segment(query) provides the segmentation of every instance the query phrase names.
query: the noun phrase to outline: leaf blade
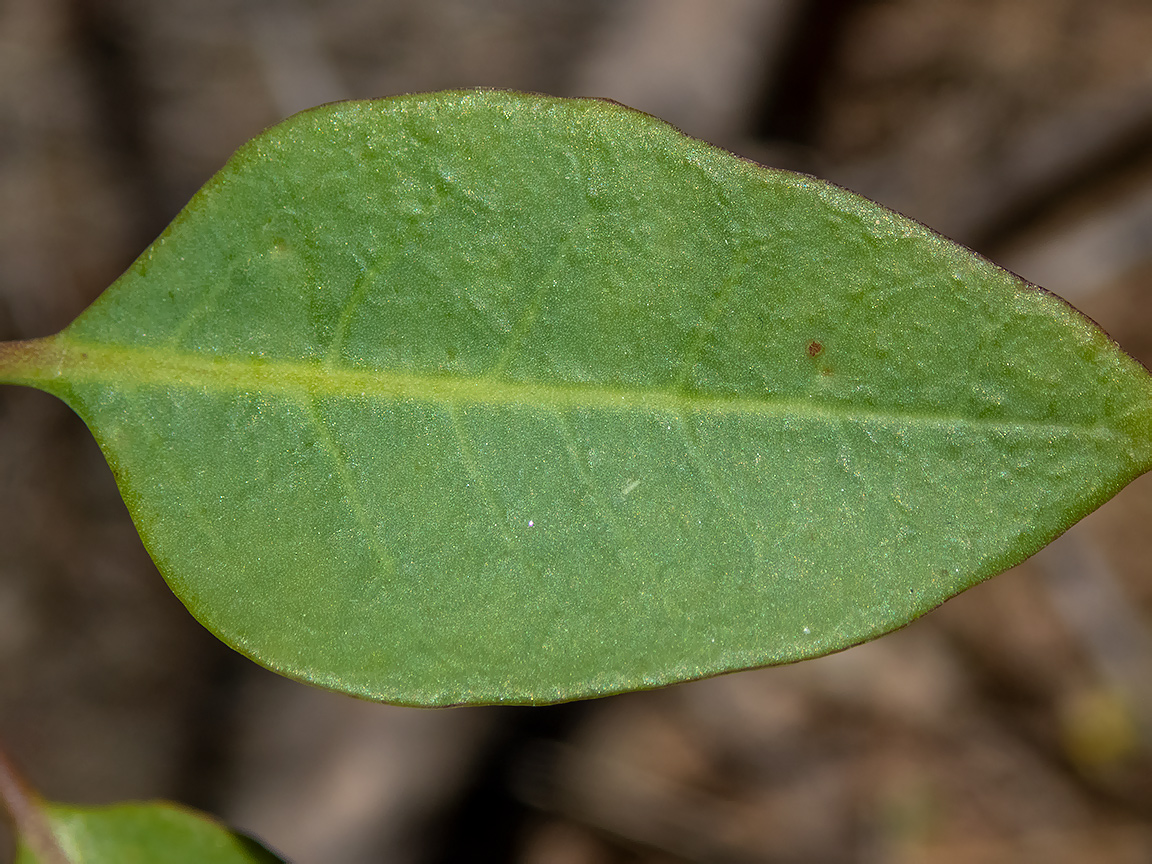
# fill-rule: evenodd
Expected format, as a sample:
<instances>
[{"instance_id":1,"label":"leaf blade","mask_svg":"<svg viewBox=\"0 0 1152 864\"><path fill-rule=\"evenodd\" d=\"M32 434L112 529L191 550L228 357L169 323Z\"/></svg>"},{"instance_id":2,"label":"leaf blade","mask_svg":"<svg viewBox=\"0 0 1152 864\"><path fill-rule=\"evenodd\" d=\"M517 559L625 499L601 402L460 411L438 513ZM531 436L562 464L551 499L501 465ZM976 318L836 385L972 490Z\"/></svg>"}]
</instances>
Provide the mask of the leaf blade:
<instances>
[{"instance_id":1,"label":"leaf blade","mask_svg":"<svg viewBox=\"0 0 1152 864\"><path fill-rule=\"evenodd\" d=\"M44 809L58 841L70 860L90 864L282 864L281 860L255 841L231 831L211 817L168 802L124 803L99 807L47 804ZM42 860L22 844L17 856L17 864L37 864Z\"/></svg>"},{"instance_id":2,"label":"leaf blade","mask_svg":"<svg viewBox=\"0 0 1152 864\"><path fill-rule=\"evenodd\" d=\"M323 107L293 118L245 146L123 278L50 345L62 356L60 377L45 383L87 419L107 455L151 554L188 608L231 645L287 674L374 698L418 704L559 700L631 689L834 651L898 626L1036 550L1152 464L1152 388L1146 373L1070 307L908 220L818 180L750 165L618 105L497 93L461 92Z\"/></svg>"}]
</instances>

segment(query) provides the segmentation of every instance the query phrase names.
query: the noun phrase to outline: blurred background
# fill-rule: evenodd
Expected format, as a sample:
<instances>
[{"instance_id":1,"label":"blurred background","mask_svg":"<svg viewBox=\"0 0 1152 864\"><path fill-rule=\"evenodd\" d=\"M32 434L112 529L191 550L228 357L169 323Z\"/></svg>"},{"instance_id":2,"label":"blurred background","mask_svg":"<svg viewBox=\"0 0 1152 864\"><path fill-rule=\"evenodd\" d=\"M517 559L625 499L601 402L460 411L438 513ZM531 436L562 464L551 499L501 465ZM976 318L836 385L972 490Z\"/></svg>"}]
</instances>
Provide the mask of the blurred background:
<instances>
[{"instance_id":1,"label":"blurred background","mask_svg":"<svg viewBox=\"0 0 1152 864\"><path fill-rule=\"evenodd\" d=\"M638 694L542 709L415 710L369 704L283 681L222 648L170 596L139 542L102 458L79 420L47 395L6 387L0 394L0 739L46 796L81 803L168 797L220 814L300 864L505 862L1150 862L1152 851L1152 481L1138 481L1036 558L953 601L892 637L829 658ZM1145 0L379 0L0 0L0 339L35 337L59 330L110 284L241 142L294 111L326 101L475 85L614 98L755 160L824 176L921 220L1075 303L1146 364L1152 354L1152 5Z\"/></svg>"}]
</instances>

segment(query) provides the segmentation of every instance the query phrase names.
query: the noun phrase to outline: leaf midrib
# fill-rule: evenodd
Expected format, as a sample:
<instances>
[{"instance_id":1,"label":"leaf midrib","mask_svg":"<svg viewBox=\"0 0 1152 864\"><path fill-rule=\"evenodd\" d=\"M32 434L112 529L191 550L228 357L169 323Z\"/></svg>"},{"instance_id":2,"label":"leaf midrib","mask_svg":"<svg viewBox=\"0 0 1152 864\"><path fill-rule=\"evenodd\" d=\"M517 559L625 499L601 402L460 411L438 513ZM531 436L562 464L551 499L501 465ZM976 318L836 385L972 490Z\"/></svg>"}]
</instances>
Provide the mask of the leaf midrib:
<instances>
[{"instance_id":1,"label":"leaf midrib","mask_svg":"<svg viewBox=\"0 0 1152 864\"><path fill-rule=\"evenodd\" d=\"M849 405L810 397L790 397L767 394L757 398L702 393L677 388L641 389L592 384L515 381L500 377L433 375L393 370L334 368L318 359L314 362L214 357L162 347L112 345L79 340L60 334L40 342L39 365L17 382L49 387L53 380L75 385L96 383L113 384L121 388L160 386L209 391L247 392L305 400L320 398L371 399L426 402L454 405L481 405L580 410L642 411L682 415L686 413L762 417L784 417L829 422L857 421L897 425L961 426L1055 434L1115 437L1118 431L1104 424L1057 423L1031 419L977 417L943 412Z\"/></svg>"}]
</instances>

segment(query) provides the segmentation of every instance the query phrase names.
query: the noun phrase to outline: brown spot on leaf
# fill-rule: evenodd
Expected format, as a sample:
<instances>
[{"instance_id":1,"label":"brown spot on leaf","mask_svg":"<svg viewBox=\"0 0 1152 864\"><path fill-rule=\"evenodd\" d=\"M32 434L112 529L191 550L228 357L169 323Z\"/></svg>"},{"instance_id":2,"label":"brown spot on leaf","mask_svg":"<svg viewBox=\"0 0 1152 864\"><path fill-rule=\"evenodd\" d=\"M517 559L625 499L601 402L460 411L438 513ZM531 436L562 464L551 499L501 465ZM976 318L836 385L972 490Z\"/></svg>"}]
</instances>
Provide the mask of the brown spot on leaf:
<instances>
[{"instance_id":1,"label":"brown spot on leaf","mask_svg":"<svg viewBox=\"0 0 1152 864\"><path fill-rule=\"evenodd\" d=\"M817 341L809 341L807 348L807 352L810 357L816 357L823 351L823 347L821 343Z\"/></svg>"}]
</instances>

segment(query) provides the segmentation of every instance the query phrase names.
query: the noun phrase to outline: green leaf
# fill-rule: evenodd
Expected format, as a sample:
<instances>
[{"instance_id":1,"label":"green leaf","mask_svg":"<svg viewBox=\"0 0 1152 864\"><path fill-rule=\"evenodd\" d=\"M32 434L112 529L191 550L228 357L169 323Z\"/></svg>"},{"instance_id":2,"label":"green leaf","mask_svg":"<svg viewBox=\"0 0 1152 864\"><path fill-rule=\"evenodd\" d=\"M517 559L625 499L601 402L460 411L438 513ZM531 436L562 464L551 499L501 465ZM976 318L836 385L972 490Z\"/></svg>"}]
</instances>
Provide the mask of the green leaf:
<instances>
[{"instance_id":1,"label":"green leaf","mask_svg":"<svg viewBox=\"0 0 1152 864\"><path fill-rule=\"evenodd\" d=\"M619 692L832 652L899 627L975 583L1024 559L1152 465L1152 378L1076 310L918 224L818 179L755 166L618 104L493 92L454 92L324 106L293 117L242 147L130 270L60 335L0 350L0 379L40 387L65 399L93 429L155 563L194 615L234 648L287 675L370 698L413 704L546 702Z\"/></svg>"},{"instance_id":2,"label":"green leaf","mask_svg":"<svg viewBox=\"0 0 1152 864\"><path fill-rule=\"evenodd\" d=\"M45 807L56 841L70 862L77 864L276 864L283 861L252 839L234 833L210 817L173 804L161 802L121 804L101 807L77 807L54 804ZM34 855L26 846L21 846L15 864L43 864L43 859Z\"/></svg>"}]
</instances>

